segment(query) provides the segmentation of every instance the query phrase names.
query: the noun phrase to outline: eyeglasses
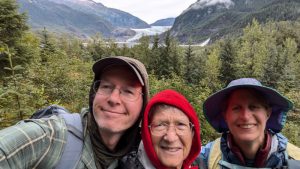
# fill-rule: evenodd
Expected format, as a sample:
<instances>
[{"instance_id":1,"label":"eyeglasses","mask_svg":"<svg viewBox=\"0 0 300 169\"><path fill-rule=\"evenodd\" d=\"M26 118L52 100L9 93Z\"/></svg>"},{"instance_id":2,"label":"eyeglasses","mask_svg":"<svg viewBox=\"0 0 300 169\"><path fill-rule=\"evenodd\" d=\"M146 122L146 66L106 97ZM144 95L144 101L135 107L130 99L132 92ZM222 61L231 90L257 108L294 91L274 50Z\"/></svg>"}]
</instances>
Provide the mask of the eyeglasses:
<instances>
[{"instance_id":1,"label":"eyeglasses","mask_svg":"<svg viewBox=\"0 0 300 169\"><path fill-rule=\"evenodd\" d=\"M93 85L93 89L96 94L99 94L105 96L110 96L114 90L114 89L118 89L119 90L120 98L123 100L129 101L133 101L137 100L140 95L142 95L143 94L134 88L135 87L129 86L124 86L120 88L115 88L117 87L113 84L107 81L103 80L97 80L99 81L95 81Z\"/></svg>"},{"instance_id":2,"label":"eyeglasses","mask_svg":"<svg viewBox=\"0 0 300 169\"><path fill-rule=\"evenodd\" d=\"M166 134L170 127L174 127L176 134L182 136L188 134L194 127L194 126L190 121L188 124L184 123L177 123L173 125L171 125L167 123L163 122L164 123L153 123L148 126L149 127L152 134L156 136L162 136Z\"/></svg>"}]
</instances>

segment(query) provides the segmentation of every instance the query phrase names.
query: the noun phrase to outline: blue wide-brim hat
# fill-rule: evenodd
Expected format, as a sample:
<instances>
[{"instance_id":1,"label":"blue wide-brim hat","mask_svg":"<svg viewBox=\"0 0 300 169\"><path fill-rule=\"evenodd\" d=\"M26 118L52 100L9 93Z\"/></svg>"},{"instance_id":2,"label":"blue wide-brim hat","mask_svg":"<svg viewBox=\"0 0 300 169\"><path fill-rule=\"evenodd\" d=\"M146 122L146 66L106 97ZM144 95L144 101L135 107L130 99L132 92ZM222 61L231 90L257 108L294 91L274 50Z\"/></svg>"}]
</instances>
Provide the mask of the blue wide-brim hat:
<instances>
[{"instance_id":1,"label":"blue wide-brim hat","mask_svg":"<svg viewBox=\"0 0 300 169\"><path fill-rule=\"evenodd\" d=\"M232 91L239 88L251 88L256 90L262 94L267 100L269 104L272 108L272 113L266 124L266 129L270 129L277 133L281 131L286 121L286 113L293 108L293 103L289 100L283 96L274 89L264 86L257 80L253 78L242 78L235 80L231 81L226 88L215 93L208 97L203 104L203 108L204 114L206 118L213 128L220 133L225 132L229 130L224 118L222 114L223 108L222 106Z\"/></svg>"}]
</instances>

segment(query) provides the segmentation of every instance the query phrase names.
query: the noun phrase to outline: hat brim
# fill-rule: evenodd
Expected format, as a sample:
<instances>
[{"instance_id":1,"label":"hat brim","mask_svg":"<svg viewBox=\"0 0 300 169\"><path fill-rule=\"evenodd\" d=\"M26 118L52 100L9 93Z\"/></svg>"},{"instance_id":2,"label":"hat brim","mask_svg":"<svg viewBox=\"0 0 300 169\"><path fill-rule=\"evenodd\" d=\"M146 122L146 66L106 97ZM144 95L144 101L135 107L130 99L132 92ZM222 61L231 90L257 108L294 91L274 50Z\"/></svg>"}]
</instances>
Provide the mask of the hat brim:
<instances>
[{"instance_id":1,"label":"hat brim","mask_svg":"<svg viewBox=\"0 0 300 169\"><path fill-rule=\"evenodd\" d=\"M125 58L119 57L107 57L109 58L105 58L98 61L93 65L92 69L95 75L95 76L94 80L99 79L101 74L108 66L115 65L127 65L136 75L138 79L142 86L145 86L144 81L141 75L141 74L135 66L124 59Z\"/></svg>"},{"instance_id":2,"label":"hat brim","mask_svg":"<svg viewBox=\"0 0 300 169\"><path fill-rule=\"evenodd\" d=\"M277 133L281 131L285 123L286 119L286 114L293 106L292 102L290 101L275 90L271 88L263 86L251 85L238 85L234 86L228 87L220 91L215 93L209 97L203 104L203 108L204 114L206 118L213 128L220 133L225 132L229 130L224 118L222 114L223 109L222 105L232 91L239 88L250 88L255 89L264 95L267 100L272 108L272 113L266 124L266 128L271 130Z\"/></svg>"}]
</instances>

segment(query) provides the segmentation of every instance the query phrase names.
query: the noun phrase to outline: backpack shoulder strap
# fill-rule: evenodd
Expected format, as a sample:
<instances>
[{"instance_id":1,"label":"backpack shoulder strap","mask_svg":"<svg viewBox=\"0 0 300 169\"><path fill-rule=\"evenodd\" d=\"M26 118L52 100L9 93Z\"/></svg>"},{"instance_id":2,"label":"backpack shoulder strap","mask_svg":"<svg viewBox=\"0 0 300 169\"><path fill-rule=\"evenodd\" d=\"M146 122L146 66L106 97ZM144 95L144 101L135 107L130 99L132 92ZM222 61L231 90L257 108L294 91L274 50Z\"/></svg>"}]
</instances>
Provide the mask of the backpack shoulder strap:
<instances>
[{"instance_id":1,"label":"backpack shoulder strap","mask_svg":"<svg viewBox=\"0 0 300 169\"><path fill-rule=\"evenodd\" d=\"M300 148L291 143L288 142L287 145L287 149L286 147L288 155L288 156L296 160L300 160Z\"/></svg>"},{"instance_id":2,"label":"backpack shoulder strap","mask_svg":"<svg viewBox=\"0 0 300 169\"><path fill-rule=\"evenodd\" d=\"M220 139L222 138L217 138L214 142L210 150L208 161L208 168L211 169L216 169L220 168L218 164L222 157L222 153L220 147Z\"/></svg>"},{"instance_id":3,"label":"backpack shoulder strap","mask_svg":"<svg viewBox=\"0 0 300 169\"><path fill-rule=\"evenodd\" d=\"M64 118L66 124L68 129L68 132L70 132L77 137L79 138L77 139L83 140L83 128L81 119L80 114L76 113L71 114L65 113L63 114L58 115L63 118Z\"/></svg>"},{"instance_id":4,"label":"backpack shoulder strap","mask_svg":"<svg viewBox=\"0 0 300 169\"><path fill-rule=\"evenodd\" d=\"M62 113L58 115L62 117L63 117L66 123L68 129L67 136L67 141L66 143L61 157L60 160L55 168L56 169L74 169L77 165L80 160L82 152L83 146L83 132L80 114L76 113L71 114L67 113Z\"/></svg>"},{"instance_id":5,"label":"backpack shoulder strap","mask_svg":"<svg viewBox=\"0 0 300 169\"><path fill-rule=\"evenodd\" d=\"M77 165L80 159L82 153L83 145L83 131L82 120L80 114L76 113L71 113L66 109L60 106L56 105L52 105L37 111L30 117L33 119L48 118L54 115L63 118L66 124L68 132L67 133L66 140L67 140L65 145L63 148L62 156L61 157L55 168L56 169L74 169Z\"/></svg>"}]
</instances>

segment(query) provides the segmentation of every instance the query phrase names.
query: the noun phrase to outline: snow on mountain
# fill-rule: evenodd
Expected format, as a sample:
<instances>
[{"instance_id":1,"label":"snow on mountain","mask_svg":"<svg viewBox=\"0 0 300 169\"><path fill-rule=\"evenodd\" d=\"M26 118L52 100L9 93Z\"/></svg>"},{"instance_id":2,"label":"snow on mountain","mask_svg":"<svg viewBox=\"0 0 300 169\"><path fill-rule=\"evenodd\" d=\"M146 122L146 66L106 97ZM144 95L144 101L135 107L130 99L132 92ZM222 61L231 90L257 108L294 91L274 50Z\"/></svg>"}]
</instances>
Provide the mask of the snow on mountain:
<instances>
[{"instance_id":1,"label":"snow on mountain","mask_svg":"<svg viewBox=\"0 0 300 169\"><path fill-rule=\"evenodd\" d=\"M235 3L230 0L198 0L197 2L193 4L187 9L183 12L183 14L186 10L187 11L191 9L195 9L195 10L206 7L211 6L218 4L223 4L226 8L230 8L228 7L235 5L233 4Z\"/></svg>"}]
</instances>

